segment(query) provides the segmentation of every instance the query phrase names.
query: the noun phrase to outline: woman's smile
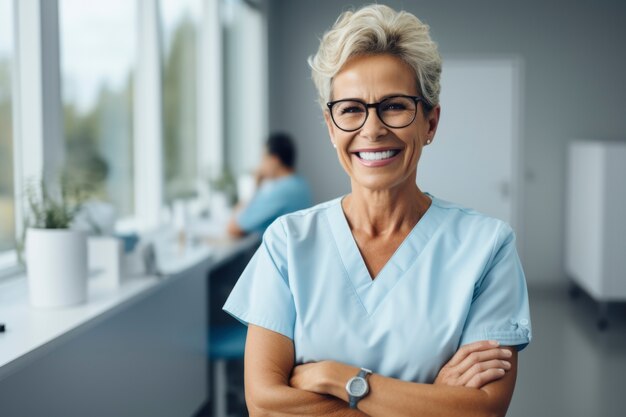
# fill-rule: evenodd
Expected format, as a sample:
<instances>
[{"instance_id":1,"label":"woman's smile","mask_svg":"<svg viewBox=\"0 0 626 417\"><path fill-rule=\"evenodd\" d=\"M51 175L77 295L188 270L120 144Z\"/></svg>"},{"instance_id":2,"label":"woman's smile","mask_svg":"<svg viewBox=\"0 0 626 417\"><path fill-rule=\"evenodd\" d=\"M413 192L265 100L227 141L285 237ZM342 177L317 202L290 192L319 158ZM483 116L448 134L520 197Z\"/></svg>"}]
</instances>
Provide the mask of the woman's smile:
<instances>
[{"instance_id":1,"label":"woman's smile","mask_svg":"<svg viewBox=\"0 0 626 417\"><path fill-rule=\"evenodd\" d=\"M360 149L352 152L356 159L363 165L367 167L380 167L388 165L398 160L402 152L402 149L392 148L384 148L380 149Z\"/></svg>"}]
</instances>

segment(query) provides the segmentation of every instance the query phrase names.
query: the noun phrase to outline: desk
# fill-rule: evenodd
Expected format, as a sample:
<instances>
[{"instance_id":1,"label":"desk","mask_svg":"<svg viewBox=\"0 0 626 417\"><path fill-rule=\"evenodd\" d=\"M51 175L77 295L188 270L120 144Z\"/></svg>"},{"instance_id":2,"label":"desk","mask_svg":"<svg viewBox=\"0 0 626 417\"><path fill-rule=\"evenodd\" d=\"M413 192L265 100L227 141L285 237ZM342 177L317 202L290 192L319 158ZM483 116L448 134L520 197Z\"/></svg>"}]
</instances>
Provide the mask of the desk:
<instances>
[{"instance_id":1,"label":"desk","mask_svg":"<svg viewBox=\"0 0 626 417\"><path fill-rule=\"evenodd\" d=\"M71 308L38 310L28 307L26 279L4 283L0 289L0 317L7 326L7 332L0 335L0 409L3 417L44 415L49 416L191 416L207 398L207 276L212 267L227 262L239 253L249 250L258 244L258 237L252 236L244 239L182 252L164 264L164 276L142 276L129 279L118 289L110 289L95 277L90 279L88 287L88 303Z\"/></svg>"}]
</instances>

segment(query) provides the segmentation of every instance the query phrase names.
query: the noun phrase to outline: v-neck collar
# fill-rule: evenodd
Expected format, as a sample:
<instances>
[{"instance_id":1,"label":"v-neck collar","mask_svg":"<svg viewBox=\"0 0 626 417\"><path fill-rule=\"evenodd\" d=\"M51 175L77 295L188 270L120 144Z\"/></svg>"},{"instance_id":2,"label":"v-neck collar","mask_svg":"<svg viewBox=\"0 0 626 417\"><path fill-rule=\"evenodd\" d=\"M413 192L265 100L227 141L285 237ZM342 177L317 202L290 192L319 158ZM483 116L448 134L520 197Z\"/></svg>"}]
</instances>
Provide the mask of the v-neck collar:
<instances>
[{"instance_id":1,"label":"v-neck collar","mask_svg":"<svg viewBox=\"0 0 626 417\"><path fill-rule=\"evenodd\" d=\"M342 208L343 197L337 199L333 205L329 207L328 214L332 233L336 243L338 251L346 269L348 279L352 285L366 310L369 315L373 314L377 307L418 258L441 222L443 214L436 198L428 194L432 201L430 206L414 227L380 271L374 280L372 279L357 245Z\"/></svg>"}]
</instances>

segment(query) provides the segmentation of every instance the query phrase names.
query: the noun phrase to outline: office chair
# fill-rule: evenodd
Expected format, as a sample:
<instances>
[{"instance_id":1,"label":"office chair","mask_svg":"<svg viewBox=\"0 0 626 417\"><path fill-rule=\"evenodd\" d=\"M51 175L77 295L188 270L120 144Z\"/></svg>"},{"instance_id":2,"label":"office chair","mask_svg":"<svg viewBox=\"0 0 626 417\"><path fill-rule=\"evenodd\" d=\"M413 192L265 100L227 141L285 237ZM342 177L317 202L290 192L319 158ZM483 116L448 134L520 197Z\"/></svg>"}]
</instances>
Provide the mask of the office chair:
<instances>
[{"instance_id":1,"label":"office chair","mask_svg":"<svg viewBox=\"0 0 626 417\"><path fill-rule=\"evenodd\" d=\"M212 417L228 417L228 398L229 390L227 366L229 360L243 359L247 332L247 327L238 323L237 324L222 326L211 326L209 334L209 357L213 365L213 376L212 387L213 391L212 400Z\"/></svg>"}]
</instances>

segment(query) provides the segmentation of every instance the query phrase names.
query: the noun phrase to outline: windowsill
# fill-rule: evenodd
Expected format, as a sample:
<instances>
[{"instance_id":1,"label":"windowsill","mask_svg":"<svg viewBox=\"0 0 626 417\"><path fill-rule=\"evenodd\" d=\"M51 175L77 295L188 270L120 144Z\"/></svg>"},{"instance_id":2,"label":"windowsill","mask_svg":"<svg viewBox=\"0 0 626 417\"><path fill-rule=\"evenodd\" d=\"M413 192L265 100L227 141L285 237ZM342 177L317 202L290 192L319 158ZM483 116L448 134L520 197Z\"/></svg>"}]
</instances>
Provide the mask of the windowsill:
<instances>
[{"instance_id":1,"label":"windowsill","mask_svg":"<svg viewBox=\"0 0 626 417\"><path fill-rule=\"evenodd\" d=\"M74 332L86 329L104 319L130 302L139 300L141 296L145 296L158 287L160 280L155 277L144 277L130 279L117 289L112 289L102 285L104 282L97 277L91 278L88 287L88 301L84 304L73 307L54 309L36 309L29 306L27 280L23 277L3 284L0 288L0 319L6 326L6 332L0 335L2 346L0 353L0 379L21 365L45 353Z\"/></svg>"},{"instance_id":2,"label":"windowsill","mask_svg":"<svg viewBox=\"0 0 626 417\"><path fill-rule=\"evenodd\" d=\"M213 267L227 261L238 254L253 247L259 240L259 236L250 236L237 241L227 240L216 241L185 252L173 253L166 258L168 262L160 262L163 277L147 276L129 277L117 288L111 288L101 276L90 277L88 285L88 299L86 303L72 307L53 309L39 309L29 306L27 280L24 275L0 284L0 323L6 324L6 331L0 334L0 379L15 371L25 364L43 355L56 346L114 315L172 282L184 278L186 272L198 267L208 272Z\"/></svg>"}]
</instances>

